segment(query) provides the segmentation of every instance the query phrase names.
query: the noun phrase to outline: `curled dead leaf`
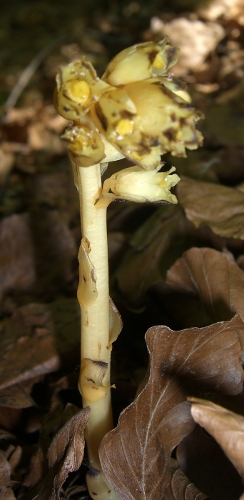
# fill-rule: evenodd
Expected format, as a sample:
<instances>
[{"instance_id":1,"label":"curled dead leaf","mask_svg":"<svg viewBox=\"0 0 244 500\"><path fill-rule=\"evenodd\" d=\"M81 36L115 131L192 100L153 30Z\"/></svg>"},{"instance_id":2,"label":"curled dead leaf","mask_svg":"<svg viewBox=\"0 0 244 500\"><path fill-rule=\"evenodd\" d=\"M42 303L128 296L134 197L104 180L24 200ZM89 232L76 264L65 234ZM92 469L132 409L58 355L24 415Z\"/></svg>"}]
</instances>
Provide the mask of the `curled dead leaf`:
<instances>
[{"instance_id":1,"label":"curled dead leaf","mask_svg":"<svg viewBox=\"0 0 244 500\"><path fill-rule=\"evenodd\" d=\"M233 395L242 391L243 373L240 357L240 345L236 331L238 328L243 331L244 325L239 316L228 322L221 322L201 329L195 328L175 332L166 327L154 327L149 329L146 335L147 343L151 358L149 381L134 402L121 414L117 428L106 435L100 447L100 458L103 471L108 481L123 500L171 500L180 498L172 493L172 451L192 428L192 422L185 400L187 394L201 394L201 391L215 391ZM189 487L189 495L184 498L202 498L199 492L191 496Z\"/></svg>"},{"instance_id":2,"label":"curled dead leaf","mask_svg":"<svg viewBox=\"0 0 244 500\"><path fill-rule=\"evenodd\" d=\"M76 414L64 425L54 438L48 450L47 457L48 472L38 483L23 496L23 500L32 500L37 497L40 500L59 500L60 496L60 489L70 473L79 469L83 460L85 443L84 436L84 431L86 427L90 412L90 408L87 407Z\"/></svg>"},{"instance_id":3,"label":"curled dead leaf","mask_svg":"<svg viewBox=\"0 0 244 500\"><path fill-rule=\"evenodd\" d=\"M231 319L235 313L239 314L243 320L244 318L243 289L244 289L244 275L240 268L229 258L228 254L219 252L209 248L191 248L179 259L175 263L168 272L166 281L170 288L175 293L170 293L166 299L169 309L173 313L177 307L178 321L185 326L191 326L195 325L202 326L217 321L223 321Z\"/></svg>"},{"instance_id":4,"label":"curled dead leaf","mask_svg":"<svg viewBox=\"0 0 244 500\"><path fill-rule=\"evenodd\" d=\"M9 463L6 459L4 455L3 451L0 451L0 491L2 500L15 500L15 496L12 490L11 485L10 474L11 472Z\"/></svg>"},{"instance_id":5,"label":"curled dead leaf","mask_svg":"<svg viewBox=\"0 0 244 500\"><path fill-rule=\"evenodd\" d=\"M197 398L189 398L189 400L192 404L191 413L195 421L205 429L219 444L229 459L233 464L244 481L244 417L235 413L212 402Z\"/></svg>"},{"instance_id":6,"label":"curled dead leaf","mask_svg":"<svg viewBox=\"0 0 244 500\"><path fill-rule=\"evenodd\" d=\"M244 193L236 188L228 187L212 183L199 181L182 176L179 184L177 190L179 201L184 208L187 218L197 226L208 225L215 233L225 237L239 238L244 239L244 215L243 211L244 199Z\"/></svg>"},{"instance_id":7,"label":"curled dead leaf","mask_svg":"<svg viewBox=\"0 0 244 500\"><path fill-rule=\"evenodd\" d=\"M1 335L0 342L1 356L0 379L0 391L15 384L19 384L33 378L59 369L63 363L71 363L74 358L78 359L76 353L80 341L79 336L79 308L75 299L64 299L48 305L40 304L30 304L17 309L11 318L5 322Z\"/></svg>"}]
</instances>

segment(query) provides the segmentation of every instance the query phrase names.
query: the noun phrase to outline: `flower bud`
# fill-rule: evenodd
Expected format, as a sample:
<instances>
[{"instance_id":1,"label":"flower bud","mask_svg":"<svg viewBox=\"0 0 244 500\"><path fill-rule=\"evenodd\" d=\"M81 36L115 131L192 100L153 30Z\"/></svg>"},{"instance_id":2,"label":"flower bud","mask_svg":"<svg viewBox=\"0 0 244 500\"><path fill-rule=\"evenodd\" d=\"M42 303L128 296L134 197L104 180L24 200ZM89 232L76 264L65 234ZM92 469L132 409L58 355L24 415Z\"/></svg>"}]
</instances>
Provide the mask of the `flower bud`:
<instances>
[{"instance_id":1,"label":"flower bud","mask_svg":"<svg viewBox=\"0 0 244 500\"><path fill-rule=\"evenodd\" d=\"M69 155L72 161L78 166L83 167L87 167L101 162L105 158L104 147L102 140L99 133L96 130L90 129L84 126L69 126L61 137L65 140L70 144L68 145Z\"/></svg>"},{"instance_id":2,"label":"flower bud","mask_svg":"<svg viewBox=\"0 0 244 500\"><path fill-rule=\"evenodd\" d=\"M157 43L151 41L135 45L124 50L114 57L107 67L107 69L102 78L111 85L118 86L145 80L154 76L163 75L167 72L169 68L177 62L179 54L179 49L171 46L168 38L164 38L163 40Z\"/></svg>"},{"instance_id":3,"label":"flower bud","mask_svg":"<svg viewBox=\"0 0 244 500\"><path fill-rule=\"evenodd\" d=\"M177 199L169 190L178 183L180 179L177 174L171 174L175 171L175 167L172 167L168 172L157 172L162 166L161 164L154 170L150 170L146 171L137 166L124 169L111 176L109 179L105 180L102 193L105 199L106 195L114 199L124 199L136 202L155 202L164 201L176 204L178 203ZM115 196L111 195L112 192Z\"/></svg>"}]
</instances>

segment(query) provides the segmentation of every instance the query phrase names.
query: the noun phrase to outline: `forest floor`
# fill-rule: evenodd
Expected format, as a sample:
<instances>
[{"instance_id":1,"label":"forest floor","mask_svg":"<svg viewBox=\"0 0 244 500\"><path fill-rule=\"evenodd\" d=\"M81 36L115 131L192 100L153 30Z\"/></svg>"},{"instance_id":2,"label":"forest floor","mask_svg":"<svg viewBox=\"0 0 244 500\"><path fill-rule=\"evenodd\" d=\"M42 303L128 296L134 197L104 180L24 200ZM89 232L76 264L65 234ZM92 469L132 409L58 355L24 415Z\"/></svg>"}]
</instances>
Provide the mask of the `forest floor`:
<instances>
[{"instance_id":1,"label":"forest floor","mask_svg":"<svg viewBox=\"0 0 244 500\"><path fill-rule=\"evenodd\" d=\"M180 60L172 69L173 74L184 81L193 103L206 116L198 125L204 136L204 146L181 159L165 155L166 167L174 165L182 180L175 191L179 200L178 206L113 202L108 210L108 229L111 295L122 316L124 328L113 348L112 374L114 415L116 422L121 411L133 401L138 386L147 371L148 359L145 334L149 327L159 324L180 332L196 328L205 329L236 320L233 316L237 313L241 322L234 328L241 331L244 318L244 134L244 0L184 0L160 1L72 0L72 2L15 0L5 4L0 21L1 54L0 69L1 142L0 147L0 348L0 433L1 441L0 464L5 479L0 479L0 489L7 500L31 500L37 483L39 499L89 499L85 483L86 455L82 466L62 477L56 497L51 491L56 477L52 469L48 469L46 454L52 440L59 430L83 406L77 386L79 370L79 310L76 297L78 278L77 254L81 237L78 196L74 186L65 142L60 138L68 122L54 111L52 102L57 68L86 55L101 76L111 58L121 50L136 43L169 37L172 45L181 48ZM238 500L243 490L236 468L243 478L244 462L239 456L229 462L214 440L205 442L198 426L174 448L173 456L191 482L208 496L165 496L164 499L209 498L216 500ZM201 351L201 358L218 366L222 374L218 381L218 388L190 389L185 396L203 397L238 413L241 439L244 443L244 401L240 385L234 387L234 377L244 379L237 361L241 356L244 339L240 334L239 358L229 350L227 355L213 346L211 352ZM110 166L105 176L128 164L123 159L119 165ZM225 341L231 345L233 330Z\"/></svg>"}]
</instances>

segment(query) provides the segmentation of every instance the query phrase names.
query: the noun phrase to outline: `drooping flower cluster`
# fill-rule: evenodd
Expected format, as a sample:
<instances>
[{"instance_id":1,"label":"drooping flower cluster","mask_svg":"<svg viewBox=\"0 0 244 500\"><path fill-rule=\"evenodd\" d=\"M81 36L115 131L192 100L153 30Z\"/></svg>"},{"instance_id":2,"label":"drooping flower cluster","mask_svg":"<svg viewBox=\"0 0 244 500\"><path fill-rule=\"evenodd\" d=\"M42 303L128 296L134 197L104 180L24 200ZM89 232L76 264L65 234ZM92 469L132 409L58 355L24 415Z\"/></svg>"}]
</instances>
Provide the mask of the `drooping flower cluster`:
<instances>
[{"instance_id":1,"label":"drooping flower cluster","mask_svg":"<svg viewBox=\"0 0 244 500\"><path fill-rule=\"evenodd\" d=\"M147 42L135 45L119 53L109 64L102 78L98 78L93 66L84 58L65 67L61 67L57 76L56 107L59 113L74 123L63 136L69 143L69 150L71 158L78 166L87 167L93 164L106 161L107 151L105 146L109 143L118 153L118 159L122 155L134 163L134 171L137 175L142 170L155 170L157 179L161 155L169 152L174 156L186 156L186 149L195 149L202 143L202 135L195 127L196 122L203 116L185 99L184 86L166 73L177 61L180 51L172 46L166 37L160 43ZM145 194L142 198L166 199L174 203L178 202L173 195L163 198L161 188L161 195L150 196ZM115 195L120 196L117 183L116 194L113 189L114 179L110 183L110 189ZM149 185L152 187L152 178Z\"/></svg>"}]
</instances>

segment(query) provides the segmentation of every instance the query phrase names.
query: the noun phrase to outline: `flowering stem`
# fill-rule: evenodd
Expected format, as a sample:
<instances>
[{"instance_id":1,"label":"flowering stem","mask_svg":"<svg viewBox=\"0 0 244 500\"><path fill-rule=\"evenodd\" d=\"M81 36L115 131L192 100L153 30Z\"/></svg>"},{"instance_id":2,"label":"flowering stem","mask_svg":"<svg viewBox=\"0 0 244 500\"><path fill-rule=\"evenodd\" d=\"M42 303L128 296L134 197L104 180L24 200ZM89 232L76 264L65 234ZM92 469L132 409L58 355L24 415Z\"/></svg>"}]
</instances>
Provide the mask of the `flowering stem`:
<instances>
[{"instance_id":1,"label":"flowering stem","mask_svg":"<svg viewBox=\"0 0 244 500\"><path fill-rule=\"evenodd\" d=\"M109 345L109 299L108 256L106 218L106 208L96 208L95 203L101 193L101 177L99 164L88 167L77 167L73 164L75 171L75 181L79 190L82 238L79 254L79 275L78 298L81 309L81 368L79 382L79 387L82 397L84 407L90 406L91 411L86 431L86 441L90 466L97 471L88 474L87 482L91 497L100 500L118 499L117 495L107 484L102 474L98 455L98 448L104 435L113 428L110 383L110 367L111 349Z\"/></svg>"}]
</instances>

